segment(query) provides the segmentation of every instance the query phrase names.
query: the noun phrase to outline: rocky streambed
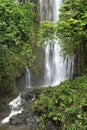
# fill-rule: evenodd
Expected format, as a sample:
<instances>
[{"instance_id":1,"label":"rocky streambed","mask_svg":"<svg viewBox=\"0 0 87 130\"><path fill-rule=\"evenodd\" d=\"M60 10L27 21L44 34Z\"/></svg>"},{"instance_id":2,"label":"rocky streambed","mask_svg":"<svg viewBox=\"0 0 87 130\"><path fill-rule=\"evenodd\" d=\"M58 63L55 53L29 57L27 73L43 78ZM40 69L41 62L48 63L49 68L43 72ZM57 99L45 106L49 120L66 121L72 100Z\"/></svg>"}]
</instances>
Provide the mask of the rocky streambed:
<instances>
[{"instance_id":1,"label":"rocky streambed","mask_svg":"<svg viewBox=\"0 0 87 130\"><path fill-rule=\"evenodd\" d=\"M18 115L13 116L10 118L9 123L8 123L1 125L0 126L0 130L36 130L38 127L39 120L38 116L33 113L31 109L32 102L37 98L40 93L44 88L43 87L39 88L41 87L37 88L32 88L27 90L21 94L21 106L23 109L23 110L21 114L16 114ZM46 129L44 130L57 130L55 125L50 121L47 121L46 124Z\"/></svg>"}]
</instances>

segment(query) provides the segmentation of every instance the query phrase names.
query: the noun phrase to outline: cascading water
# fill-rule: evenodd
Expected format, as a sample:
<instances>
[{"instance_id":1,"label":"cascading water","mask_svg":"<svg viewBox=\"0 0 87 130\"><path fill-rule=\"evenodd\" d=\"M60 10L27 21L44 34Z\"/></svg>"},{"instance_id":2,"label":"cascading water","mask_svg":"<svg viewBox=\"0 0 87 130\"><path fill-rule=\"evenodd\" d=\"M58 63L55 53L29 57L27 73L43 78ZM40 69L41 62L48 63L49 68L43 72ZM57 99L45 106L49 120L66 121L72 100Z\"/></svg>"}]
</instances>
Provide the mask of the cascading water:
<instances>
[{"instance_id":1,"label":"cascading water","mask_svg":"<svg viewBox=\"0 0 87 130\"><path fill-rule=\"evenodd\" d=\"M9 103L10 109L11 107L11 112L8 117L4 118L0 123L3 124L9 122L9 120L11 117L20 113L22 113L23 109L21 106L22 105L21 102L21 93L20 95Z\"/></svg>"},{"instance_id":2,"label":"cascading water","mask_svg":"<svg viewBox=\"0 0 87 130\"><path fill-rule=\"evenodd\" d=\"M61 5L63 0L40 0L40 13L41 21L46 20L50 20L56 22L58 21L59 15L59 9Z\"/></svg>"},{"instance_id":3,"label":"cascading water","mask_svg":"<svg viewBox=\"0 0 87 130\"><path fill-rule=\"evenodd\" d=\"M61 48L59 44L59 40L54 39L52 40L47 41L43 44L45 44L45 66L44 83L42 83L46 86L53 86L57 85L62 81L63 81L68 78L72 75L72 72L71 72L73 68L72 66L73 62L73 57L71 60L68 56L64 61L64 59L61 52ZM49 20L54 22L55 24L58 21L59 17L59 9L62 3L62 0L40 0L40 11L41 21L45 20Z\"/></svg>"},{"instance_id":4,"label":"cascading water","mask_svg":"<svg viewBox=\"0 0 87 130\"><path fill-rule=\"evenodd\" d=\"M28 67L26 65L26 88L30 88L31 86L30 75L30 71Z\"/></svg>"}]
</instances>

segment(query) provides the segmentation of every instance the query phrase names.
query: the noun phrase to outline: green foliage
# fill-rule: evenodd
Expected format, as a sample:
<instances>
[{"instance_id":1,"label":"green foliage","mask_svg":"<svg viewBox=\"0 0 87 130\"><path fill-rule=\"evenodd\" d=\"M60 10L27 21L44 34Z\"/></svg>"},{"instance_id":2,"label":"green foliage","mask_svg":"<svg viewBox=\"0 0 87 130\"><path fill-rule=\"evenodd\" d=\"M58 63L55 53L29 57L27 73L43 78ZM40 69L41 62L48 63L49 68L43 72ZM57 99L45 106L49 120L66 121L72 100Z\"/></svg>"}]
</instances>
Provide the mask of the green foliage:
<instances>
[{"instance_id":1,"label":"green foliage","mask_svg":"<svg viewBox=\"0 0 87 130\"><path fill-rule=\"evenodd\" d=\"M7 44L8 46L20 43L20 44L25 43L27 39L26 38L30 37L29 38L32 36L29 37L28 34L26 35L27 32L30 27L31 26L28 27L28 24L29 26L28 22L26 22L28 18L27 18L27 16L29 13L28 11L26 12L27 7L25 5L22 7L18 5L14 2L11 0L3 0L3 2L0 0L0 26L1 30L0 28L0 43L3 44ZM30 20L31 23L31 20L30 15L28 16ZM27 6L30 7L30 6L31 5ZM28 28L27 30L27 26ZM30 34L31 35L31 32Z\"/></svg>"},{"instance_id":2,"label":"green foliage","mask_svg":"<svg viewBox=\"0 0 87 130\"><path fill-rule=\"evenodd\" d=\"M22 72L26 64L30 66L32 66L33 60L34 58L32 54L33 40L33 30L32 32L33 24L33 15L34 17L32 10L32 4L31 4L28 2L21 6L12 0L0 0L0 95L3 95L7 93L8 91L9 93L13 90L14 91L15 82L15 78Z\"/></svg>"},{"instance_id":3,"label":"green foliage","mask_svg":"<svg viewBox=\"0 0 87 130\"><path fill-rule=\"evenodd\" d=\"M67 51L65 52L70 53L82 43L85 44L85 43L87 39L87 21L86 23L87 19L87 2L84 0L71 0L73 1L68 0L64 0L64 2L60 10L60 18L58 22L57 33L62 42L62 46L64 51Z\"/></svg>"},{"instance_id":4,"label":"green foliage","mask_svg":"<svg viewBox=\"0 0 87 130\"><path fill-rule=\"evenodd\" d=\"M63 82L58 86L52 88L52 87L47 88L47 89L42 91L42 92L39 96L39 98L35 100L32 107L32 111L35 113L37 113L40 118L40 125L44 125L45 127L45 123L48 119L49 120L53 121L54 125L56 123L58 128L60 127L61 130L86 130L87 128L87 84L87 74L86 76L80 77L73 81L69 80L67 80ZM42 130L42 126L40 129ZM59 124L60 122L60 126Z\"/></svg>"},{"instance_id":5,"label":"green foliage","mask_svg":"<svg viewBox=\"0 0 87 130\"><path fill-rule=\"evenodd\" d=\"M0 96L5 94L8 93L8 94L12 92L13 89L15 91L14 85L15 85L13 81L14 81L14 77L15 73L10 74L12 73L10 72L14 72L14 68L12 64L14 63L12 63L13 61L12 55L11 51L8 51L7 45L0 45L0 71L1 69L0 74Z\"/></svg>"},{"instance_id":6,"label":"green foliage","mask_svg":"<svg viewBox=\"0 0 87 130\"><path fill-rule=\"evenodd\" d=\"M38 34L38 39L39 37L38 41L39 41L38 45L42 45L44 42L52 39L55 38L56 24L52 23L54 22L48 21L42 21L40 24L40 28Z\"/></svg>"}]
</instances>

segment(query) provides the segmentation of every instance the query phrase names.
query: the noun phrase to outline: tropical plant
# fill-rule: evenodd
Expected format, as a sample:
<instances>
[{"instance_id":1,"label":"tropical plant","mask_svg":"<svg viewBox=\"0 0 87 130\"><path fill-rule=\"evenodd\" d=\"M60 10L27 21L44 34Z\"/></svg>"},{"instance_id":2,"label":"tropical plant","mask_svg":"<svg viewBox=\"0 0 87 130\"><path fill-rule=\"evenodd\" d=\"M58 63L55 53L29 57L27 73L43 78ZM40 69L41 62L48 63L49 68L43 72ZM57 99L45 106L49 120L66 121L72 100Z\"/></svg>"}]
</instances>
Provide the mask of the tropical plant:
<instances>
[{"instance_id":1,"label":"tropical plant","mask_svg":"<svg viewBox=\"0 0 87 130\"><path fill-rule=\"evenodd\" d=\"M58 86L52 88L50 87L44 90L40 93L39 98L35 100L32 106L32 111L39 116L40 124L40 129L43 130L45 129L46 123L49 119L50 120L54 123L54 125L56 124L57 129L66 130L86 130L87 128L87 84L87 75L82 77L75 79L77 80L71 81L73 80L67 80L64 82L63 82ZM42 127L43 125L43 129Z\"/></svg>"},{"instance_id":2,"label":"tropical plant","mask_svg":"<svg viewBox=\"0 0 87 130\"><path fill-rule=\"evenodd\" d=\"M20 5L12 0L0 0L0 94L2 95L8 92L10 93L13 89L14 90L15 83L15 79L23 70L26 64L30 66L32 66L33 58L32 51L33 43L32 41L33 37L33 33L32 29L33 25L33 15L34 17L32 10L32 4L29 3L31 2L28 2L22 5Z\"/></svg>"},{"instance_id":3,"label":"tropical plant","mask_svg":"<svg viewBox=\"0 0 87 130\"><path fill-rule=\"evenodd\" d=\"M87 21L86 23L87 19L87 2L84 0L71 0L73 1L68 0L64 0L64 2L61 8L60 9L60 18L58 22L57 30L57 34L60 39L61 39L61 43L62 49L65 55L67 53L69 54L73 52L78 58L77 57L78 61L78 75L81 75L84 69L86 63L86 59L87 55L86 56L87 50L87 44L86 46L87 38Z\"/></svg>"}]
</instances>

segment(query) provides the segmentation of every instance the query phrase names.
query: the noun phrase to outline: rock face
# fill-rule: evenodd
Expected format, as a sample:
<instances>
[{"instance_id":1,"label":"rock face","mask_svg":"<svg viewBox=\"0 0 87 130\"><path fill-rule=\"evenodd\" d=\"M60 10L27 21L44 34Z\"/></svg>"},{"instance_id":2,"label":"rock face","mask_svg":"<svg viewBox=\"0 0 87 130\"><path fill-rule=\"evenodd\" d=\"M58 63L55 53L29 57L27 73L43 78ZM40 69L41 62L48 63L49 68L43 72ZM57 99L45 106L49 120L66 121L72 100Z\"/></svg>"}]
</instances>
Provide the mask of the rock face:
<instances>
[{"instance_id":1,"label":"rock face","mask_svg":"<svg viewBox=\"0 0 87 130\"><path fill-rule=\"evenodd\" d=\"M44 75L43 77L44 73L44 66L45 62L44 64L45 60L44 62L43 57L45 56L44 52L44 48L40 47L34 47L33 49L33 53L35 57L34 63L32 63L36 65L34 67L33 65L30 69L30 74L31 86L36 87L37 86L41 86L43 84L44 80ZM18 90L23 92L26 88L25 85L26 87L26 70L25 67L22 73L21 71L21 74L17 77L16 78L16 86Z\"/></svg>"}]
</instances>

